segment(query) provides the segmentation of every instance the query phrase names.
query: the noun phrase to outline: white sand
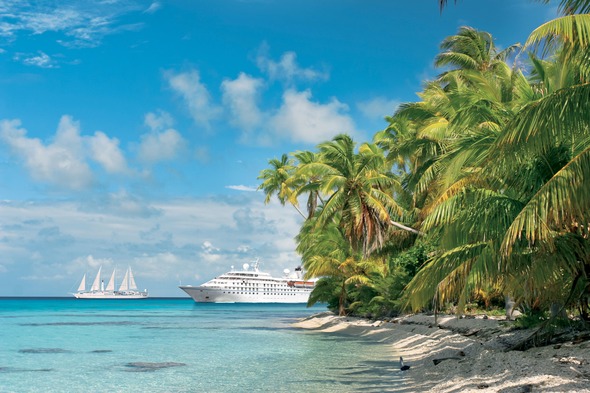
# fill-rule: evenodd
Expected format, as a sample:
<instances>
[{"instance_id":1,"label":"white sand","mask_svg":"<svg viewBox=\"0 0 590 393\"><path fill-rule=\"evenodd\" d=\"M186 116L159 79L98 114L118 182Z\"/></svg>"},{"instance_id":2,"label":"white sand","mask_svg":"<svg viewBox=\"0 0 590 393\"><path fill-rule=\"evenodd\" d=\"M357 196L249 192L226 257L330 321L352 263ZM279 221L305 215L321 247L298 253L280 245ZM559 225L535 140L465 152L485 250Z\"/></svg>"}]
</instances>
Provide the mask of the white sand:
<instances>
[{"instance_id":1,"label":"white sand","mask_svg":"<svg viewBox=\"0 0 590 393\"><path fill-rule=\"evenodd\" d=\"M359 336L382 343L390 348L392 362L397 362L400 355L404 357L404 361L412 367L403 373L403 385L391 387L390 392L498 392L502 393L531 392L590 392L590 341L578 343L567 342L563 344L530 349L526 351L507 351L506 349L532 332L509 329L509 323L493 319L458 319L453 316L439 316L437 326L432 315L410 315L387 322L335 316L330 313L322 313L298 322L293 326L317 332ZM452 357L435 365L433 359Z\"/></svg>"}]
</instances>

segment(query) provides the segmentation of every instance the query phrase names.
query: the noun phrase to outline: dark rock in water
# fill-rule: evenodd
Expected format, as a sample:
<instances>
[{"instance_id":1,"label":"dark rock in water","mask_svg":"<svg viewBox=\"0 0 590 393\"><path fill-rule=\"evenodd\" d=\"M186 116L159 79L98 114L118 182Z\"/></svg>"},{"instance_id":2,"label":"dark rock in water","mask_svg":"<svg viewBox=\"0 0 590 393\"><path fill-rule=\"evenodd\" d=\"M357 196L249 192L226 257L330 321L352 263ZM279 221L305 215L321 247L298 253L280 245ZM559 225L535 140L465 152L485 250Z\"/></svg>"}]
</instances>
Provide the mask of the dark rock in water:
<instances>
[{"instance_id":1,"label":"dark rock in water","mask_svg":"<svg viewBox=\"0 0 590 393\"><path fill-rule=\"evenodd\" d=\"M66 353L70 353L71 351L59 348L31 348L27 349L22 349L17 352L21 353L42 354L47 354Z\"/></svg>"},{"instance_id":2,"label":"dark rock in water","mask_svg":"<svg viewBox=\"0 0 590 393\"><path fill-rule=\"evenodd\" d=\"M155 371L161 369L173 367L185 366L185 363L169 362L131 362L124 365L130 369L126 371L139 372L144 372Z\"/></svg>"},{"instance_id":3,"label":"dark rock in water","mask_svg":"<svg viewBox=\"0 0 590 393\"><path fill-rule=\"evenodd\" d=\"M54 370L49 368L35 369L26 369L7 367L0 367L0 373L19 372L47 372L52 371Z\"/></svg>"},{"instance_id":4,"label":"dark rock in water","mask_svg":"<svg viewBox=\"0 0 590 393\"><path fill-rule=\"evenodd\" d=\"M113 352L112 350L104 349L100 349L98 350L94 350L90 352L92 353L109 353Z\"/></svg>"}]
</instances>

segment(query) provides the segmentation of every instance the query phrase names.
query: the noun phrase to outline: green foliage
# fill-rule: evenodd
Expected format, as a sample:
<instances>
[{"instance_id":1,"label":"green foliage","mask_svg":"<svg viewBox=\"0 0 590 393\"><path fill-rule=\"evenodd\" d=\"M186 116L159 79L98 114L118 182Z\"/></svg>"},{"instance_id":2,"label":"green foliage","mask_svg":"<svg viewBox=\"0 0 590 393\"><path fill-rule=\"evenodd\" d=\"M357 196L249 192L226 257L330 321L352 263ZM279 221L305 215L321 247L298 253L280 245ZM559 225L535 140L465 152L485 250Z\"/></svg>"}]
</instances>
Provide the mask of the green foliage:
<instances>
[{"instance_id":1,"label":"green foliage","mask_svg":"<svg viewBox=\"0 0 590 393\"><path fill-rule=\"evenodd\" d=\"M561 0L560 9L565 16L546 23L533 31L521 51L520 59L529 58L528 66L520 69L507 64L506 58L520 47L513 45L499 52L492 35L466 26L443 41L435 62L444 71L434 80L426 82L417 102L401 104L395 114L387 118L390 126L374 135L373 142L357 146L350 136L340 135L317 146L317 152L297 152L269 162L272 168L260 172L267 203L272 195L297 207L299 196L308 195L306 219L296 240L308 277L321 277L309 302L325 301L342 315L352 312L366 316L390 315L405 307L415 310L450 307L461 311L475 307L500 309L505 295L517 301L526 311L519 323L526 327L544 320L544 311L556 304L563 304L570 310L578 310L582 318L590 320L590 221L590 116L590 14L590 0Z\"/></svg>"}]
</instances>

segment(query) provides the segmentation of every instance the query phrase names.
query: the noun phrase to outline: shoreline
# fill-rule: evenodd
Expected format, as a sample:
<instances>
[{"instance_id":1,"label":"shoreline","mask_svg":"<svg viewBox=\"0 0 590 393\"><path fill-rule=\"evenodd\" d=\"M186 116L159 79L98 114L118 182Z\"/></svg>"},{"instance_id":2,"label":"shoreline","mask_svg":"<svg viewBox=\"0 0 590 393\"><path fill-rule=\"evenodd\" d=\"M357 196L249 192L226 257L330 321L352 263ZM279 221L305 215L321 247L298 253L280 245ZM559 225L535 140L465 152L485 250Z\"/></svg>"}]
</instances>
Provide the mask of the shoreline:
<instances>
[{"instance_id":1,"label":"shoreline","mask_svg":"<svg viewBox=\"0 0 590 393\"><path fill-rule=\"evenodd\" d=\"M384 346L391 355L391 361L403 382L397 386L392 386L390 392L402 393L436 391L440 393L461 392L497 392L506 393L529 392L571 392L590 393L590 341L572 342L533 348L523 351L509 350L512 346L532 333L532 330L511 330L511 322L494 318L470 317L459 319L455 316L439 315L435 326L434 316L420 314L408 315L384 321L374 321L353 317L339 317L330 312L323 312L293 323L293 327L323 334L334 334L359 337ZM399 356L403 356L405 363L411 366L408 371L399 371Z\"/></svg>"}]
</instances>

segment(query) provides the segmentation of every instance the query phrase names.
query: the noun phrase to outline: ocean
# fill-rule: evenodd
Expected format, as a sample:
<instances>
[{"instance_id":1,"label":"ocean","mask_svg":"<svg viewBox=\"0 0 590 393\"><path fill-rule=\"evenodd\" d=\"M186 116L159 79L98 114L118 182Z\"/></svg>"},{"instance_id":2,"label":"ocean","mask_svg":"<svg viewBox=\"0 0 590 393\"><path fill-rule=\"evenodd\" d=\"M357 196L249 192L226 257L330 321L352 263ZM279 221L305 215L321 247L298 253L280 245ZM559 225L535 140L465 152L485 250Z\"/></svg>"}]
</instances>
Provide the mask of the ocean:
<instances>
[{"instance_id":1,"label":"ocean","mask_svg":"<svg viewBox=\"0 0 590 393\"><path fill-rule=\"evenodd\" d=\"M402 382L396 359L382 346L361 338L334 334L320 334L290 327L293 321L327 310L322 306L307 308L303 305L257 304L197 304L189 298L167 298L139 300L85 300L70 298L0 298L0 392L312 392L382 392Z\"/></svg>"}]
</instances>

